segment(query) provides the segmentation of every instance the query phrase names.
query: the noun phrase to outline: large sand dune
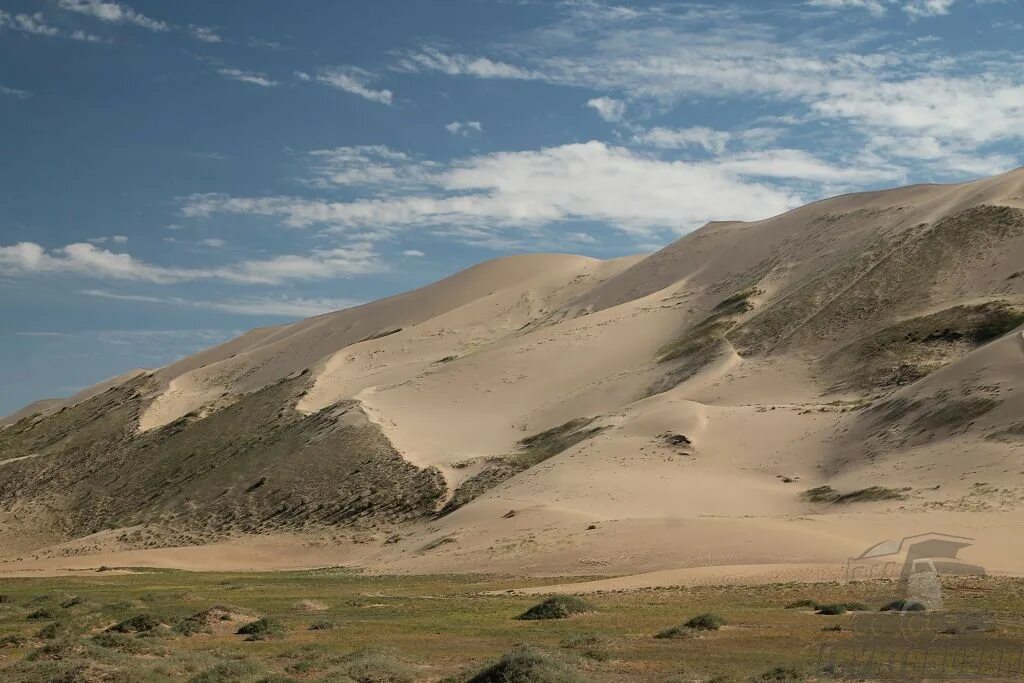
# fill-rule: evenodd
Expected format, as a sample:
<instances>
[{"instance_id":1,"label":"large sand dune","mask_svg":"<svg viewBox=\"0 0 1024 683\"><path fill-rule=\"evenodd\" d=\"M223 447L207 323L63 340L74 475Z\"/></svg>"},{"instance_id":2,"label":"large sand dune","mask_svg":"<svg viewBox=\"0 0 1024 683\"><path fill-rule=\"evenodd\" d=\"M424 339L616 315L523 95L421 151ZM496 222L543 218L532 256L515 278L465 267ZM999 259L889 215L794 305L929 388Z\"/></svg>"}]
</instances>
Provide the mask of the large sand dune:
<instances>
[{"instance_id":1,"label":"large sand dune","mask_svg":"<svg viewBox=\"0 0 1024 683\"><path fill-rule=\"evenodd\" d=\"M831 198L761 222L714 222L651 255L607 261L567 255L516 256L487 262L420 290L289 325L258 330L152 373L134 373L78 397L25 409L0 432L0 547L8 572L113 564L267 568L344 564L395 571L490 571L593 574L656 572L651 581L830 575L822 569L883 538L932 530L978 537L973 558L1000 572L1024 573L1024 553L1009 549L1024 520L1024 169L970 184L921 186ZM248 446L222 456L250 405L260 405L260 426ZM72 522L40 534L99 487L110 500L89 508L93 523ZM146 453L126 460L145 470L123 484L101 451ZM98 410L110 424L80 428ZM166 548L183 543L191 548L176 555Z\"/></svg>"}]
</instances>

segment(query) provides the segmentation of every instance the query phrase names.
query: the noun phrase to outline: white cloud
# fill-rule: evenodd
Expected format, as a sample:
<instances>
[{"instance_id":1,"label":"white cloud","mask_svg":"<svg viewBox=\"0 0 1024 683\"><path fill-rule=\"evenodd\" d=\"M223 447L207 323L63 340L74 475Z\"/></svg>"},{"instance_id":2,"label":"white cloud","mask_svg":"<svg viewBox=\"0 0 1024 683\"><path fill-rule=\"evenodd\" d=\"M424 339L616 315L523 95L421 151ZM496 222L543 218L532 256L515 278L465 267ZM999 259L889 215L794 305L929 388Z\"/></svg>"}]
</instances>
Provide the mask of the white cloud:
<instances>
[{"instance_id":1,"label":"white cloud","mask_svg":"<svg viewBox=\"0 0 1024 683\"><path fill-rule=\"evenodd\" d=\"M208 238L199 241L198 244L201 246L205 246L210 248L217 249L223 248L226 244L226 241L224 239L216 238Z\"/></svg>"},{"instance_id":2,"label":"white cloud","mask_svg":"<svg viewBox=\"0 0 1024 683\"><path fill-rule=\"evenodd\" d=\"M217 311L239 315L282 316L297 318L310 317L359 305L365 302L359 300L323 298L261 297L220 300L200 300L177 297L161 297L140 295L120 294L103 290L90 289L79 291L83 295L119 301L156 304Z\"/></svg>"},{"instance_id":3,"label":"white cloud","mask_svg":"<svg viewBox=\"0 0 1024 683\"><path fill-rule=\"evenodd\" d=\"M199 25L189 25L189 32L192 36L194 38L202 42L214 44L223 42L222 38L213 28Z\"/></svg>"},{"instance_id":4,"label":"white cloud","mask_svg":"<svg viewBox=\"0 0 1024 683\"><path fill-rule=\"evenodd\" d=\"M246 71L236 68L222 67L218 69L218 73L226 78L256 85L263 87L274 87L281 84L264 74L259 72L250 71Z\"/></svg>"},{"instance_id":5,"label":"white cloud","mask_svg":"<svg viewBox=\"0 0 1024 683\"><path fill-rule=\"evenodd\" d=\"M912 18L917 18L937 16L949 14L951 8L956 0L808 0L808 5L833 9L842 8L858 8L865 9L877 16L883 16L887 11L888 6L900 4L902 10Z\"/></svg>"},{"instance_id":6,"label":"white cloud","mask_svg":"<svg viewBox=\"0 0 1024 683\"><path fill-rule=\"evenodd\" d=\"M67 32L46 23L42 13L12 15L0 9L0 30L9 29L36 36L65 38L85 42L107 42L100 37L78 30Z\"/></svg>"},{"instance_id":7,"label":"white cloud","mask_svg":"<svg viewBox=\"0 0 1024 683\"><path fill-rule=\"evenodd\" d=\"M954 0L909 0L903 7L904 11L913 18L928 17L944 15L949 14L950 9L954 3Z\"/></svg>"},{"instance_id":8,"label":"white cloud","mask_svg":"<svg viewBox=\"0 0 1024 683\"><path fill-rule=\"evenodd\" d=\"M885 2L891 1L889 0L809 0L808 5L833 9L844 8L860 8L865 9L877 16L884 15L887 10Z\"/></svg>"},{"instance_id":9,"label":"white cloud","mask_svg":"<svg viewBox=\"0 0 1024 683\"><path fill-rule=\"evenodd\" d=\"M62 273L106 279L140 281L161 284L199 280L221 280L238 283L261 284L275 284L290 280L338 278L380 272L384 267L369 243L355 243L340 248L317 250L306 256L282 255L264 260L246 260L223 266L206 268L163 267L141 261L126 253L116 253L85 243L71 244L49 252L36 243L23 242L9 246L0 246L0 274L8 276L27 276L50 273Z\"/></svg>"},{"instance_id":10,"label":"white cloud","mask_svg":"<svg viewBox=\"0 0 1024 683\"><path fill-rule=\"evenodd\" d=\"M692 146L698 146L709 152L720 154L724 152L728 143L734 136L729 132L716 130L706 127L699 126L690 128L674 129L657 127L637 133L633 138L634 142L660 148L684 148Z\"/></svg>"},{"instance_id":11,"label":"white cloud","mask_svg":"<svg viewBox=\"0 0 1024 683\"><path fill-rule=\"evenodd\" d=\"M426 172L414 162L426 191L393 196L383 193L347 202L277 196L245 198L216 194L193 195L185 200L183 214L197 219L215 214L247 214L280 217L286 226L300 228L320 224L336 231L386 227L394 230L416 226L463 229L470 227L490 233L507 227L534 229L546 223L578 219L602 221L628 232L645 233L655 229L687 229L716 218L754 219L769 216L799 204L801 199L793 193L744 179L740 171L712 164L664 161L597 141L519 152L504 152L459 160Z\"/></svg>"},{"instance_id":12,"label":"white cloud","mask_svg":"<svg viewBox=\"0 0 1024 683\"><path fill-rule=\"evenodd\" d=\"M617 122L622 120L626 110L626 104L620 100L609 97L598 97L590 100L586 103L588 107L595 109L600 116L605 120L611 122Z\"/></svg>"},{"instance_id":13,"label":"white cloud","mask_svg":"<svg viewBox=\"0 0 1024 683\"><path fill-rule=\"evenodd\" d=\"M468 136L471 132L482 132L483 128L482 123L477 121L467 121L463 122L453 121L445 126L445 129L450 133L454 135Z\"/></svg>"},{"instance_id":14,"label":"white cloud","mask_svg":"<svg viewBox=\"0 0 1024 683\"><path fill-rule=\"evenodd\" d=\"M377 90L370 88L367 84L372 78L372 74L360 68L350 66L325 68L319 71L315 80L326 85L357 95L371 101L383 104L390 105L393 100L393 94L390 90L384 89ZM297 71L297 77L301 80L309 80L312 78L307 74Z\"/></svg>"},{"instance_id":15,"label":"white cloud","mask_svg":"<svg viewBox=\"0 0 1024 683\"><path fill-rule=\"evenodd\" d=\"M91 16L102 21L110 23L129 23L153 31L161 32L170 30L170 26L166 23L146 16L125 5L107 0L58 0L58 6L63 9Z\"/></svg>"},{"instance_id":16,"label":"white cloud","mask_svg":"<svg viewBox=\"0 0 1024 683\"><path fill-rule=\"evenodd\" d=\"M334 186L375 187L382 191L397 192L426 187L431 177L441 166L437 164L416 159L404 153L395 151L381 145L366 145L317 150L310 152L311 170L314 176L308 183L313 186L323 188Z\"/></svg>"},{"instance_id":17,"label":"white cloud","mask_svg":"<svg viewBox=\"0 0 1024 683\"><path fill-rule=\"evenodd\" d=\"M402 255L408 257L424 257L425 253L422 251L414 249L410 249L402 251Z\"/></svg>"},{"instance_id":18,"label":"white cloud","mask_svg":"<svg viewBox=\"0 0 1024 683\"><path fill-rule=\"evenodd\" d=\"M12 15L4 11L0 10L0 28L8 28L30 34L51 37L59 35L60 31L56 28L46 24L41 13Z\"/></svg>"},{"instance_id":19,"label":"white cloud","mask_svg":"<svg viewBox=\"0 0 1024 683\"><path fill-rule=\"evenodd\" d=\"M1020 165L1019 142L1024 138L1019 91L1024 87L1024 61L1014 52L953 51L940 43L905 41L881 44L873 37L870 50L861 47L867 38L847 35L829 39L810 29L795 39L780 27L778 14L755 3L746 7L672 6L618 8L591 2L562 3L557 22L517 34L491 50L503 59L450 55L433 48L399 58L396 68L484 78L520 78L611 93L608 98L643 112L671 110L679 101L693 98L720 99L750 110L784 106L793 128L814 120L822 125L815 132L815 143L855 154L858 148L871 147L873 137L906 136L909 145L922 136L935 137L950 156L933 159L920 172L962 177L972 168L990 168L1000 157L1016 159L1010 166ZM946 14L958 5L952 0L808 0L818 7L859 8L881 14L888 8L902 10L913 19ZM644 140L645 131L638 131L634 143L666 148L696 146L722 151L721 137L702 140L668 134L673 128L661 127ZM502 64L500 69L467 68L472 63ZM608 119L622 116L613 108L603 107ZM798 12L799 21L813 21L813 15ZM1002 145L1002 155L992 152Z\"/></svg>"},{"instance_id":20,"label":"white cloud","mask_svg":"<svg viewBox=\"0 0 1024 683\"><path fill-rule=\"evenodd\" d=\"M0 95L11 96L20 99L27 99L33 95L30 91L23 90L0 85Z\"/></svg>"},{"instance_id":21,"label":"white cloud","mask_svg":"<svg viewBox=\"0 0 1024 683\"><path fill-rule=\"evenodd\" d=\"M122 235L115 235L111 237L112 242L118 244L122 244L127 243L129 237Z\"/></svg>"},{"instance_id":22,"label":"white cloud","mask_svg":"<svg viewBox=\"0 0 1024 683\"><path fill-rule=\"evenodd\" d=\"M446 54L435 48L428 47L417 53L410 54L400 59L397 66L400 70L412 72L436 71L451 75L465 75L483 78L519 79L538 79L539 74L520 67L482 57L473 57L456 54Z\"/></svg>"}]
</instances>

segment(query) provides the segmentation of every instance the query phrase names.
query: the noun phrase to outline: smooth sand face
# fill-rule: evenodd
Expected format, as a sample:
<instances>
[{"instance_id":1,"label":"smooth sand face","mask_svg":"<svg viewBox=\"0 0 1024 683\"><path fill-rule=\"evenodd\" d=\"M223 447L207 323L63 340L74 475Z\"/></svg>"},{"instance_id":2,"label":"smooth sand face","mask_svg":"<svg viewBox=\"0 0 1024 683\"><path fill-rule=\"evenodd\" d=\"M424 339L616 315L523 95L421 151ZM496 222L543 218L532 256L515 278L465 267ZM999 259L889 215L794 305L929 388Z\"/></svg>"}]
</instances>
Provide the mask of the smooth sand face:
<instances>
[{"instance_id":1,"label":"smooth sand face","mask_svg":"<svg viewBox=\"0 0 1024 683\"><path fill-rule=\"evenodd\" d=\"M722 299L756 281L755 307L738 318L743 323L791 297L807 274L836 268L836 253L983 204L1024 208L1024 171L960 186L925 186L836 198L759 223L714 223L649 257L603 261L568 255L519 256L488 262L422 290L287 326L259 330L153 374L160 387L138 425L144 431L311 367L315 380L296 408L310 413L354 397L409 463L439 468L452 492L492 457L518 452L520 440L579 417L595 418L596 435L507 480L451 514L407 528L398 542L349 543L334 536L267 536L184 550L122 551L104 537L100 554L26 560L0 566L0 571L45 572L103 564L211 569L280 569L342 564L399 572L492 571L545 574L656 573L588 588L594 590L716 581L830 580L837 564L875 542L930 530L977 538L964 557L1003 573L1024 573L1024 553L1011 543L1024 524L1024 443L986 439L995 429L1024 419L1024 339L1019 332L972 351L949 366L887 397L925 404L937 397L986 395L999 406L954 430L913 428L908 422L882 431L866 406L879 392L831 391L819 358L867 330L854 325L821 328L791 348L767 354L742 354L732 348L671 389L649 395L667 367L657 361L661 349L707 316ZM915 304L918 315L966 302L1024 299L1024 277L1010 278L1024 266L1024 239L1015 239L1006 254L983 263L963 262ZM801 491L827 483L841 492L877 486L904 492L904 498L832 506L803 500ZM679 449L664 435L684 434L692 445Z\"/></svg>"}]
</instances>

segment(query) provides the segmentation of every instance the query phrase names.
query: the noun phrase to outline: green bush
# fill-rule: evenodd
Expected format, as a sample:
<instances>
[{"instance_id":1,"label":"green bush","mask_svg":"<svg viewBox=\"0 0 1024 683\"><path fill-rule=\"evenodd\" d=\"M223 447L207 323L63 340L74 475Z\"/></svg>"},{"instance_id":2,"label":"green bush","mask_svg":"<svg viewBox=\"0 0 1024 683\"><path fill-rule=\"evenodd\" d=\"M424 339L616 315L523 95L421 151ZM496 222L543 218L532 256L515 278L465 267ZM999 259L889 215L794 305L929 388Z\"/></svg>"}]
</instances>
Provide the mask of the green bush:
<instances>
[{"instance_id":1,"label":"green bush","mask_svg":"<svg viewBox=\"0 0 1024 683\"><path fill-rule=\"evenodd\" d=\"M191 678L188 683L235 683L254 680L262 671L260 666L256 662L247 659L241 660L222 661L205 671Z\"/></svg>"},{"instance_id":2,"label":"green bush","mask_svg":"<svg viewBox=\"0 0 1024 683\"><path fill-rule=\"evenodd\" d=\"M499 660L489 665L468 679L468 683L582 683L586 680L564 663L536 649L529 647L519 647L502 656Z\"/></svg>"},{"instance_id":3,"label":"green bush","mask_svg":"<svg viewBox=\"0 0 1024 683\"><path fill-rule=\"evenodd\" d=\"M73 596L73 597L63 602L60 606L66 609L80 605L84 603L84 599L79 596Z\"/></svg>"},{"instance_id":4,"label":"green bush","mask_svg":"<svg viewBox=\"0 0 1024 683\"><path fill-rule=\"evenodd\" d=\"M804 680L804 676L798 671L791 667L784 667L778 666L763 673L754 681L795 681Z\"/></svg>"},{"instance_id":5,"label":"green bush","mask_svg":"<svg viewBox=\"0 0 1024 683\"><path fill-rule=\"evenodd\" d=\"M247 640L254 641L283 637L286 632L285 626L277 619L266 617L247 624L238 629L237 634L249 636Z\"/></svg>"},{"instance_id":6,"label":"green bush","mask_svg":"<svg viewBox=\"0 0 1024 683\"><path fill-rule=\"evenodd\" d=\"M662 630L653 636L657 639L684 639L696 637L693 629L690 629L684 626L674 626Z\"/></svg>"},{"instance_id":7,"label":"green bush","mask_svg":"<svg viewBox=\"0 0 1024 683\"><path fill-rule=\"evenodd\" d=\"M550 598L532 607L516 618L520 620L540 620L561 619L594 611L591 605L578 597L569 595L558 595Z\"/></svg>"},{"instance_id":8,"label":"green bush","mask_svg":"<svg viewBox=\"0 0 1024 683\"><path fill-rule=\"evenodd\" d=\"M842 604L829 604L827 605L820 605L816 613L823 615L841 615L847 612L846 606Z\"/></svg>"},{"instance_id":9,"label":"green bush","mask_svg":"<svg viewBox=\"0 0 1024 683\"><path fill-rule=\"evenodd\" d=\"M329 621L322 620L320 621L316 621L310 624L309 629L314 631L323 630L331 630L335 628L335 625Z\"/></svg>"},{"instance_id":10,"label":"green bush","mask_svg":"<svg viewBox=\"0 0 1024 683\"><path fill-rule=\"evenodd\" d=\"M713 613L704 613L693 617L683 625L689 628L697 630L718 630L726 623L723 618Z\"/></svg>"},{"instance_id":11,"label":"green bush","mask_svg":"<svg viewBox=\"0 0 1024 683\"><path fill-rule=\"evenodd\" d=\"M62 623L54 622L45 626L37 632L37 636L42 639L51 640L56 638L61 634L66 632L66 628Z\"/></svg>"},{"instance_id":12,"label":"green bush","mask_svg":"<svg viewBox=\"0 0 1024 683\"><path fill-rule=\"evenodd\" d=\"M886 604L881 609L881 611L926 611L926 606L920 603L901 599Z\"/></svg>"},{"instance_id":13,"label":"green bush","mask_svg":"<svg viewBox=\"0 0 1024 683\"><path fill-rule=\"evenodd\" d=\"M146 648L136 639L123 633L109 632L103 632L92 637L91 640L94 644L107 649L117 650L129 654L137 654L145 651Z\"/></svg>"},{"instance_id":14,"label":"green bush","mask_svg":"<svg viewBox=\"0 0 1024 683\"><path fill-rule=\"evenodd\" d=\"M154 630L163 624L159 618L150 614L139 614L118 623L106 630L111 632L126 633L140 633Z\"/></svg>"},{"instance_id":15,"label":"green bush","mask_svg":"<svg viewBox=\"0 0 1024 683\"><path fill-rule=\"evenodd\" d=\"M52 610L46 608L42 608L34 611L27 615L27 619L34 620L54 619L55 615Z\"/></svg>"},{"instance_id":16,"label":"green bush","mask_svg":"<svg viewBox=\"0 0 1024 683\"><path fill-rule=\"evenodd\" d=\"M11 634L0 637L0 648L17 647L21 647L27 643L27 638L19 634Z\"/></svg>"},{"instance_id":17,"label":"green bush","mask_svg":"<svg viewBox=\"0 0 1024 683\"><path fill-rule=\"evenodd\" d=\"M390 651L376 648L365 648L347 655L340 660L341 667L333 672L330 680L353 681L357 683L411 683L418 678L415 667L401 660Z\"/></svg>"}]
</instances>

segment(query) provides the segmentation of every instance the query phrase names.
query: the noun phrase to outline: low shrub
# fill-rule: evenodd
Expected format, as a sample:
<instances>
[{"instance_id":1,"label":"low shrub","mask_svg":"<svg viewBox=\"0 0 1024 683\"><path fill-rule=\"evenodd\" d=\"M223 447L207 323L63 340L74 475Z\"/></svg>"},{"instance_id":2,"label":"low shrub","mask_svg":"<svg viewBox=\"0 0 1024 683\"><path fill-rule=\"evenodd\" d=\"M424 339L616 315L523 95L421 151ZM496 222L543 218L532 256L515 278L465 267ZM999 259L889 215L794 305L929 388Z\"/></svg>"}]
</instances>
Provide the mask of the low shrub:
<instances>
[{"instance_id":1,"label":"low shrub","mask_svg":"<svg viewBox=\"0 0 1024 683\"><path fill-rule=\"evenodd\" d=\"M489 665L468 679L467 683L584 683L585 679L564 663L543 652L531 647L518 647L504 655L497 661Z\"/></svg>"},{"instance_id":2,"label":"low shrub","mask_svg":"<svg viewBox=\"0 0 1024 683\"><path fill-rule=\"evenodd\" d=\"M718 630L726 623L724 619L718 615L713 613L704 613L693 617L683 625L689 628L697 630Z\"/></svg>"},{"instance_id":3,"label":"low shrub","mask_svg":"<svg viewBox=\"0 0 1024 683\"><path fill-rule=\"evenodd\" d=\"M790 667L786 667L778 666L763 673L754 681L795 681L804 680L804 676L797 669Z\"/></svg>"},{"instance_id":4,"label":"low shrub","mask_svg":"<svg viewBox=\"0 0 1024 683\"><path fill-rule=\"evenodd\" d=\"M354 652L341 658L339 667L328 680L353 681L357 683L411 683L418 678L416 668L412 665L403 661L392 652L387 650L376 648L365 648Z\"/></svg>"},{"instance_id":5,"label":"low shrub","mask_svg":"<svg viewBox=\"0 0 1024 683\"><path fill-rule=\"evenodd\" d=\"M886 604L882 607L880 611L926 611L926 606L920 603L903 599L899 599Z\"/></svg>"},{"instance_id":6,"label":"low shrub","mask_svg":"<svg viewBox=\"0 0 1024 683\"><path fill-rule=\"evenodd\" d=\"M278 620L273 618L265 617L247 624L238 629L237 634L248 636L248 640L253 641L263 640L283 637L286 632L285 626Z\"/></svg>"},{"instance_id":7,"label":"low shrub","mask_svg":"<svg viewBox=\"0 0 1024 683\"><path fill-rule=\"evenodd\" d=\"M0 637L0 648L6 648L21 647L27 643L27 638L19 634L11 634Z\"/></svg>"},{"instance_id":8,"label":"low shrub","mask_svg":"<svg viewBox=\"0 0 1024 683\"><path fill-rule=\"evenodd\" d=\"M29 613L26 618L30 620L47 620L56 618L54 612L47 608L41 608Z\"/></svg>"},{"instance_id":9,"label":"low shrub","mask_svg":"<svg viewBox=\"0 0 1024 683\"><path fill-rule=\"evenodd\" d=\"M313 631L326 630L331 630L335 628L335 626L332 622L324 620L319 620L321 621L316 621L310 624L309 629Z\"/></svg>"},{"instance_id":10,"label":"low shrub","mask_svg":"<svg viewBox=\"0 0 1024 683\"><path fill-rule=\"evenodd\" d=\"M67 628L62 624L58 622L54 622L45 626L37 632L37 637L42 639L51 640L56 638L67 631Z\"/></svg>"},{"instance_id":11,"label":"low shrub","mask_svg":"<svg viewBox=\"0 0 1024 683\"><path fill-rule=\"evenodd\" d=\"M248 659L243 660L233 660L220 662L203 672L189 679L189 683L235 683L239 681L245 681L252 680L261 673L262 669L257 663Z\"/></svg>"},{"instance_id":12,"label":"low shrub","mask_svg":"<svg viewBox=\"0 0 1024 683\"><path fill-rule=\"evenodd\" d=\"M841 615L847 612L846 606L842 604L830 604L826 605L820 605L815 613L822 615Z\"/></svg>"},{"instance_id":13,"label":"low shrub","mask_svg":"<svg viewBox=\"0 0 1024 683\"><path fill-rule=\"evenodd\" d=\"M163 625L163 622L156 616L149 614L139 614L124 620L106 630L110 632L127 633L141 633L151 631Z\"/></svg>"},{"instance_id":14,"label":"low shrub","mask_svg":"<svg viewBox=\"0 0 1024 683\"><path fill-rule=\"evenodd\" d=\"M544 620L568 618L575 615L593 612L594 608L590 604L578 597L569 595L558 595L550 598L532 607L516 618L520 620Z\"/></svg>"}]
</instances>

